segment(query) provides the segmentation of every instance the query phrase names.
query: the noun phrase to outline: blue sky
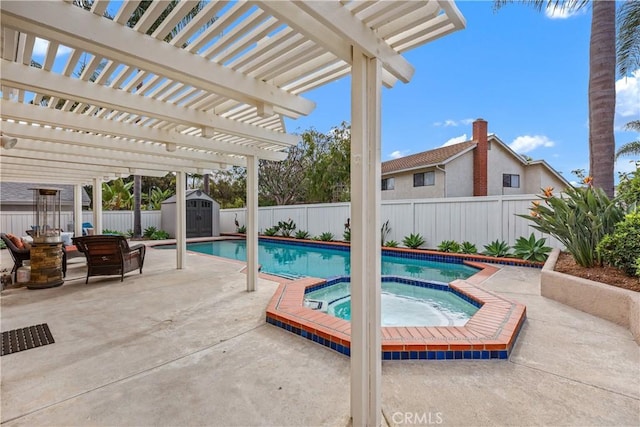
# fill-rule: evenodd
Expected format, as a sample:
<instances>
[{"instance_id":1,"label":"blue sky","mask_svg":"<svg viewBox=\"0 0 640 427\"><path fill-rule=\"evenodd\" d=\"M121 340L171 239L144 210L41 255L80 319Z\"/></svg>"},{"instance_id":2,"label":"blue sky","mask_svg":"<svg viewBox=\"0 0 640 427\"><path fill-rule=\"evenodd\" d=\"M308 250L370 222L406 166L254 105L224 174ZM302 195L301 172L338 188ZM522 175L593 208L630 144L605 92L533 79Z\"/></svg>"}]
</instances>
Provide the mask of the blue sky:
<instances>
[{"instance_id":1,"label":"blue sky","mask_svg":"<svg viewBox=\"0 0 640 427\"><path fill-rule=\"evenodd\" d=\"M572 16L562 17L544 13L520 4L509 5L494 13L491 1L457 1L457 5L468 23L465 29L408 52L404 55L415 68L415 75L409 84L397 83L393 89L383 89L382 108L382 160L439 147L448 142L471 139L471 120L481 117L488 121L489 130L518 152L536 159L544 159L569 180L576 180L571 170L588 168L588 73L590 20L590 9ZM317 103L316 109L310 116L286 122L288 132L300 132L311 127L324 132L344 121L350 121L350 80L345 78L303 95ZM617 82L616 146L639 138L638 134L620 129L626 122L640 118L640 71ZM629 171L634 169L628 156L617 163L616 170Z\"/></svg>"}]
</instances>

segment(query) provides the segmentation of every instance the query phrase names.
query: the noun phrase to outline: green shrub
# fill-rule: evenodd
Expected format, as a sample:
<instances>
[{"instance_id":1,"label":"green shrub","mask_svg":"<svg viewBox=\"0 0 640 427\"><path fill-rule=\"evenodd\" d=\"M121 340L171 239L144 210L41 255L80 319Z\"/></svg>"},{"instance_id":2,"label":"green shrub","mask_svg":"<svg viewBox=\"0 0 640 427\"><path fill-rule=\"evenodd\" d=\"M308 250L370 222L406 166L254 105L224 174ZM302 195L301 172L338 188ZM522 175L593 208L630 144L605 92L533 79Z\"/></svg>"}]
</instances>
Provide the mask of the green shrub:
<instances>
[{"instance_id":1,"label":"green shrub","mask_svg":"<svg viewBox=\"0 0 640 427\"><path fill-rule=\"evenodd\" d=\"M640 258L639 256L636 260L636 276L640 277Z\"/></svg>"},{"instance_id":2,"label":"green shrub","mask_svg":"<svg viewBox=\"0 0 640 427\"><path fill-rule=\"evenodd\" d=\"M622 270L629 276L637 275L637 261L640 256L640 211L635 211L637 212L626 215L624 220L617 224L613 233L605 236L597 247L597 251L604 262Z\"/></svg>"},{"instance_id":3,"label":"green shrub","mask_svg":"<svg viewBox=\"0 0 640 427\"><path fill-rule=\"evenodd\" d=\"M169 238L169 233L163 230L157 230L152 234L150 238L153 240L164 240Z\"/></svg>"},{"instance_id":4,"label":"green shrub","mask_svg":"<svg viewBox=\"0 0 640 427\"><path fill-rule=\"evenodd\" d=\"M496 240L484 246L483 254L488 256L499 257L505 257L509 255L510 246L504 241Z\"/></svg>"},{"instance_id":5,"label":"green shrub","mask_svg":"<svg viewBox=\"0 0 640 427\"><path fill-rule=\"evenodd\" d=\"M279 230L276 226L268 228L264 231L265 236L276 236Z\"/></svg>"},{"instance_id":6,"label":"green shrub","mask_svg":"<svg viewBox=\"0 0 640 427\"><path fill-rule=\"evenodd\" d=\"M468 254L474 254L478 253L476 245L470 242L466 241L465 241L461 244L460 251L461 253Z\"/></svg>"},{"instance_id":7,"label":"green shrub","mask_svg":"<svg viewBox=\"0 0 640 427\"><path fill-rule=\"evenodd\" d=\"M119 231L107 229L103 229L102 232L103 235L118 235L125 236L125 234Z\"/></svg>"},{"instance_id":8,"label":"green shrub","mask_svg":"<svg viewBox=\"0 0 640 427\"><path fill-rule=\"evenodd\" d=\"M551 235L563 243L578 264L585 267L591 267L600 262L600 257L595 248L605 235L613 233L615 224L621 221L624 215L623 210L609 199L601 189L589 186L576 188L570 187L565 190L567 196L557 197L553 196L551 187L544 190L544 195L540 196L544 203L535 201L531 211L531 215L518 215L534 222L535 229Z\"/></svg>"},{"instance_id":9,"label":"green shrub","mask_svg":"<svg viewBox=\"0 0 640 427\"><path fill-rule=\"evenodd\" d=\"M134 233L132 229L128 229L125 234L126 237L128 238L132 238L134 235Z\"/></svg>"},{"instance_id":10,"label":"green shrub","mask_svg":"<svg viewBox=\"0 0 640 427\"><path fill-rule=\"evenodd\" d=\"M349 229L345 229L345 231L343 233L343 240L349 242L350 242L351 232L351 230Z\"/></svg>"},{"instance_id":11,"label":"green shrub","mask_svg":"<svg viewBox=\"0 0 640 427\"><path fill-rule=\"evenodd\" d=\"M546 260L548 256L548 254L553 248L545 246L546 238L536 239L532 232L529 238L521 237L517 239L513 248L515 256L524 260L542 262Z\"/></svg>"},{"instance_id":12,"label":"green shrub","mask_svg":"<svg viewBox=\"0 0 640 427\"><path fill-rule=\"evenodd\" d=\"M620 181L617 187L617 198L621 200L626 206L640 206L640 161L636 161L636 170L633 172L620 174Z\"/></svg>"},{"instance_id":13,"label":"green shrub","mask_svg":"<svg viewBox=\"0 0 640 427\"><path fill-rule=\"evenodd\" d=\"M411 234L407 236L403 239L403 243L406 247L414 249L418 248L426 243L425 239L418 233L414 234L415 233L411 233Z\"/></svg>"},{"instance_id":14,"label":"green shrub","mask_svg":"<svg viewBox=\"0 0 640 427\"><path fill-rule=\"evenodd\" d=\"M438 246L438 250L444 252L453 252L455 253L460 252L460 244L455 241L451 240L443 240Z\"/></svg>"},{"instance_id":15,"label":"green shrub","mask_svg":"<svg viewBox=\"0 0 640 427\"><path fill-rule=\"evenodd\" d=\"M283 237L290 237L293 233L296 228L296 224L292 221L294 220L289 219L288 221L279 221L277 227Z\"/></svg>"},{"instance_id":16,"label":"green shrub","mask_svg":"<svg viewBox=\"0 0 640 427\"><path fill-rule=\"evenodd\" d=\"M383 246L388 247L398 247L399 243L393 240L388 240L390 241L386 241Z\"/></svg>"},{"instance_id":17,"label":"green shrub","mask_svg":"<svg viewBox=\"0 0 640 427\"><path fill-rule=\"evenodd\" d=\"M143 237L147 238L151 238L154 233L158 231L158 229L154 226L150 226L146 228L145 229L143 233Z\"/></svg>"},{"instance_id":18,"label":"green shrub","mask_svg":"<svg viewBox=\"0 0 640 427\"><path fill-rule=\"evenodd\" d=\"M244 225L237 227L237 233L244 234L246 234L246 226Z\"/></svg>"},{"instance_id":19,"label":"green shrub","mask_svg":"<svg viewBox=\"0 0 640 427\"><path fill-rule=\"evenodd\" d=\"M4 241L2 240L0 240L0 249L6 249L7 247Z\"/></svg>"},{"instance_id":20,"label":"green shrub","mask_svg":"<svg viewBox=\"0 0 640 427\"><path fill-rule=\"evenodd\" d=\"M334 239L334 235L330 232L324 232L318 236L318 239L321 241L331 241Z\"/></svg>"},{"instance_id":21,"label":"green shrub","mask_svg":"<svg viewBox=\"0 0 640 427\"><path fill-rule=\"evenodd\" d=\"M391 229L389 226L389 219L382 224L381 229L381 246L385 246L385 241L387 237L391 231Z\"/></svg>"},{"instance_id":22,"label":"green shrub","mask_svg":"<svg viewBox=\"0 0 640 427\"><path fill-rule=\"evenodd\" d=\"M298 239L308 239L310 236L309 231L299 230L295 233L295 238Z\"/></svg>"}]
</instances>

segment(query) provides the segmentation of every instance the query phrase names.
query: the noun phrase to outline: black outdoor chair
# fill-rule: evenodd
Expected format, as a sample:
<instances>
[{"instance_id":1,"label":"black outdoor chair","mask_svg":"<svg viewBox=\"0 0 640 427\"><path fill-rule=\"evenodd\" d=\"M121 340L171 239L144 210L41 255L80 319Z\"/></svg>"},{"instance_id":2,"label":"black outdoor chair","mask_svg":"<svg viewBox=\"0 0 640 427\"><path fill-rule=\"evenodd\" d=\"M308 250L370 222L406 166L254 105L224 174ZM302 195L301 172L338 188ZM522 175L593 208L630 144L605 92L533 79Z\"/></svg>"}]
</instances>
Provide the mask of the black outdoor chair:
<instances>
[{"instance_id":1,"label":"black outdoor chair","mask_svg":"<svg viewBox=\"0 0 640 427\"><path fill-rule=\"evenodd\" d=\"M14 243L7 235L6 233L0 233L0 237L6 245L8 250L9 251L14 262L14 265L11 271L11 274L14 275L18 268L22 266L23 261L30 260L30 250L26 248L18 248Z\"/></svg>"}]
</instances>

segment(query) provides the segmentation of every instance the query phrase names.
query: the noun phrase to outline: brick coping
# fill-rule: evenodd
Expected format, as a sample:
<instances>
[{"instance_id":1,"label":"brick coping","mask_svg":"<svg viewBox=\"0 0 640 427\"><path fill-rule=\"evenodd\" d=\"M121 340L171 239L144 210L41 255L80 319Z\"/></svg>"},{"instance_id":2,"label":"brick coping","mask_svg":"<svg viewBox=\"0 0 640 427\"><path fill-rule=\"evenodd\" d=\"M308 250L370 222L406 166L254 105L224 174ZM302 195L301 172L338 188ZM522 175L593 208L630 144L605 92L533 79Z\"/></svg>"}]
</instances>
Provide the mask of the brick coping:
<instances>
[{"instance_id":1,"label":"brick coping","mask_svg":"<svg viewBox=\"0 0 640 427\"><path fill-rule=\"evenodd\" d=\"M483 288L478 285L495 273L499 268L480 263L465 262L482 270L466 280L456 280L449 285L453 290L479 303L481 307L464 326L442 327L382 327L382 360L427 359L443 360L448 359L508 359L518 334L526 318L526 307L519 303L511 301ZM269 323L326 346L348 356L350 355L351 331L350 322L304 306L305 289L323 284L327 280L314 278L304 278L293 281L281 281L266 310L266 321Z\"/></svg>"}]
</instances>

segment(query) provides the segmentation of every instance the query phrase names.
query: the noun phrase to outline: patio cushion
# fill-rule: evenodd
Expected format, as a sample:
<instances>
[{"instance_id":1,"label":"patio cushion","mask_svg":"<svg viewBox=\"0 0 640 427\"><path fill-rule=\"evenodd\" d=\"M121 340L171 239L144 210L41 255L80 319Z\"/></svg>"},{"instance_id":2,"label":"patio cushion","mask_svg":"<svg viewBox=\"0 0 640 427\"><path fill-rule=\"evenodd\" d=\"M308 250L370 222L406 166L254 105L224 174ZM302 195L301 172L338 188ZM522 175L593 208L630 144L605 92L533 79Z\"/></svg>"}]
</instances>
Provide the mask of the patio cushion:
<instances>
[{"instance_id":1,"label":"patio cushion","mask_svg":"<svg viewBox=\"0 0 640 427\"><path fill-rule=\"evenodd\" d=\"M21 239L16 236L12 234L7 233L7 236L16 247L16 248L20 249L24 249L24 245Z\"/></svg>"}]
</instances>

